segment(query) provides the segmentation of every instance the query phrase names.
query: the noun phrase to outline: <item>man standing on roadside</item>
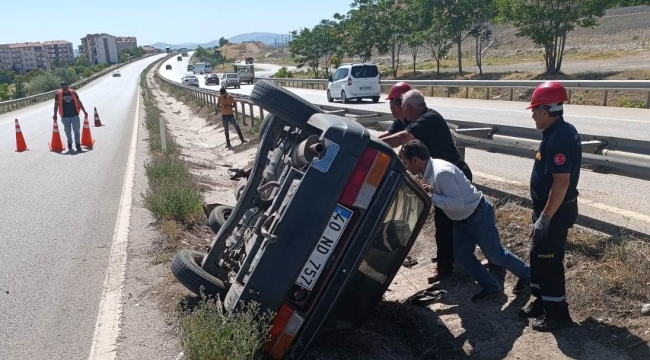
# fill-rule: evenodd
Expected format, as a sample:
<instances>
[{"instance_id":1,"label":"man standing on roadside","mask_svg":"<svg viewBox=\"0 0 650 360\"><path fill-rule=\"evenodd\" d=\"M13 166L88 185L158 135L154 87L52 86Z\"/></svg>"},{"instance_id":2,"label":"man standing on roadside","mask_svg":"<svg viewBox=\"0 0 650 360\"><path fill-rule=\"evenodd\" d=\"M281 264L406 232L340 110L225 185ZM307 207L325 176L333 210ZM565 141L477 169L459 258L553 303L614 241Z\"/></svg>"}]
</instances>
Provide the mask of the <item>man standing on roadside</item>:
<instances>
[{"instance_id":1,"label":"man standing on roadside","mask_svg":"<svg viewBox=\"0 0 650 360\"><path fill-rule=\"evenodd\" d=\"M402 110L402 95L411 90L411 88L409 84L405 82L399 82L391 87L389 94L386 100L389 100L390 111L394 118L393 122L388 130L377 137L381 139L404 130L412 123L407 119L406 119Z\"/></svg>"},{"instance_id":2,"label":"man standing on roadside","mask_svg":"<svg viewBox=\"0 0 650 360\"><path fill-rule=\"evenodd\" d=\"M422 175L424 183L423 188L430 194L433 204L443 211L453 221L454 251L457 263L468 272L481 287L481 291L472 296L471 301L476 302L503 295L503 288L481 264L474 254L477 244L489 261L514 273L520 279L511 291L516 294L527 290L530 286L530 269L524 262L501 245L493 205L471 183L460 169L445 160L430 158L428 148L420 140L412 140L400 149L400 157L406 168L412 174Z\"/></svg>"},{"instance_id":3,"label":"man standing on roadside","mask_svg":"<svg viewBox=\"0 0 650 360\"><path fill-rule=\"evenodd\" d=\"M532 109L532 117L543 137L538 150L531 177L530 188L533 205L533 219L534 225L530 255L531 277L531 293L536 299L518 312L520 316L526 318L537 318L532 325L533 330L548 331L573 325L566 300L564 264L565 246L569 228L573 226L578 216L577 198L578 194L577 186L580 174L582 149L580 136L574 126L563 120L563 104L568 98L566 90L560 82L547 82L540 85L534 90L531 103L527 109Z\"/></svg>"},{"instance_id":4,"label":"man standing on roadside","mask_svg":"<svg viewBox=\"0 0 650 360\"><path fill-rule=\"evenodd\" d=\"M247 143L243 136L240 128L235 118L233 113L236 103L233 96L227 93L226 89L222 87L220 90L220 95L217 101L217 106L220 110L222 118L222 124L224 129L226 140L226 148L232 148L229 137L229 124L232 124L236 131L240 139L241 143Z\"/></svg>"},{"instance_id":5,"label":"man standing on roadside","mask_svg":"<svg viewBox=\"0 0 650 360\"><path fill-rule=\"evenodd\" d=\"M404 117L412 123L404 130L381 139L393 148L406 144L414 139L418 139L427 147L432 158L444 160L458 167L469 181L472 182L472 173L468 166L462 159L453 141L449 127L442 116L434 110L427 107L423 94L417 90L411 90L402 95L402 108ZM453 234L453 221L439 208L434 203L435 213L434 211L435 235L437 250L437 266L433 274L427 281L431 284L449 275L453 272L454 255Z\"/></svg>"},{"instance_id":6,"label":"man standing on roadside","mask_svg":"<svg viewBox=\"0 0 650 360\"><path fill-rule=\"evenodd\" d=\"M61 117L67 139L68 146L68 150L72 152L72 145L73 141L72 132L74 132L74 141L77 151L81 151L80 136L80 123L79 112L83 111L86 117L89 116L77 93L68 86L67 82L64 81L60 83L60 88L55 97L53 121L57 121L57 115Z\"/></svg>"}]
</instances>

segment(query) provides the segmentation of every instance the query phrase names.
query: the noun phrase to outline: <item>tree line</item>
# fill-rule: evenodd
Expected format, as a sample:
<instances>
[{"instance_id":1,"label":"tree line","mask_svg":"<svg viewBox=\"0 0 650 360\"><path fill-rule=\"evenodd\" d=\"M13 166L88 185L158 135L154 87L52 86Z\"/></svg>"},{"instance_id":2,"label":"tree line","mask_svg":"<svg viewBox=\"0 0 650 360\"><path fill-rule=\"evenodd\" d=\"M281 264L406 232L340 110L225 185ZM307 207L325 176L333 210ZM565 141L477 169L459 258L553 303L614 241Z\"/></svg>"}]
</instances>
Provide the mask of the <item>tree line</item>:
<instances>
[{"instance_id":1,"label":"tree line","mask_svg":"<svg viewBox=\"0 0 650 360\"><path fill-rule=\"evenodd\" d=\"M391 56L391 74L396 78L403 49L409 49L415 75L418 54L425 49L436 62L438 76L442 59L456 46L459 73L463 74L463 55L462 46L466 39L472 39L475 63L482 74L482 51L494 39L493 24L511 24L517 31L516 36L528 38L544 50L545 69L547 74L558 74L561 70L567 35L577 27L592 28L597 25L597 20L610 8L625 6L650 4L650 0L414 0L353 0L347 14L334 14L332 19L324 19L312 28L303 28L292 32L293 40L288 44L294 61L307 65L316 76L330 77L332 68L338 67L343 57L357 58L364 62L369 61L374 53Z\"/></svg>"}]
</instances>

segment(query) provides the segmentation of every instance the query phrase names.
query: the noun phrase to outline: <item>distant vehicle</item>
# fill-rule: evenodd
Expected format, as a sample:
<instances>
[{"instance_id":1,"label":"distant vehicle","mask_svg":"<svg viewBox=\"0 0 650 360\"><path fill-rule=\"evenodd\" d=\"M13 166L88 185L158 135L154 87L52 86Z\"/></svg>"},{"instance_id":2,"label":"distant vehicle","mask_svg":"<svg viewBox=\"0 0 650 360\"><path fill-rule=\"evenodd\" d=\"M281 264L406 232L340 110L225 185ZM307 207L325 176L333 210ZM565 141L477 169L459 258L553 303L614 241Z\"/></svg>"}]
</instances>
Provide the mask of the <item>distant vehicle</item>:
<instances>
[{"instance_id":1,"label":"distant vehicle","mask_svg":"<svg viewBox=\"0 0 650 360\"><path fill-rule=\"evenodd\" d=\"M212 72L212 68L210 63L204 62L198 62L200 63L195 63L193 69L193 73L195 74L199 73L200 74L207 74Z\"/></svg>"},{"instance_id":2,"label":"distant vehicle","mask_svg":"<svg viewBox=\"0 0 650 360\"><path fill-rule=\"evenodd\" d=\"M115 77L121 77L121 74L119 70L117 70L113 72L112 76Z\"/></svg>"},{"instance_id":3,"label":"distant vehicle","mask_svg":"<svg viewBox=\"0 0 650 360\"><path fill-rule=\"evenodd\" d=\"M234 87L238 89L240 88L241 82L239 74L235 73L224 73L221 78L221 87L227 88L230 87Z\"/></svg>"},{"instance_id":4,"label":"distant vehicle","mask_svg":"<svg viewBox=\"0 0 650 360\"><path fill-rule=\"evenodd\" d=\"M187 57L188 56L188 52L187 51L183 51L182 54L183 57Z\"/></svg>"},{"instance_id":5,"label":"distant vehicle","mask_svg":"<svg viewBox=\"0 0 650 360\"><path fill-rule=\"evenodd\" d=\"M171 70L172 68L173 67L169 64L166 65L166 70Z\"/></svg>"},{"instance_id":6,"label":"distant vehicle","mask_svg":"<svg viewBox=\"0 0 650 360\"><path fill-rule=\"evenodd\" d=\"M251 64L235 63L237 64L233 64L233 69L235 73L239 74L240 81L243 83L252 84L255 77L254 66Z\"/></svg>"},{"instance_id":7,"label":"distant vehicle","mask_svg":"<svg viewBox=\"0 0 650 360\"><path fill-rule=\"evenodd\" d=\"M193 71L194 69L194 65L192 64L188 64L187 67L187 71Z\"/></svg>"},{"instance_id":8,"label":"distant vehicle","mask_svg":"<svg viewBox=\"0 0 650 360\"><path fill-rule=\"evenodd\" d=\"M178 56L177 59L177 61L182 61L182 56Z\"/></svg>"},{"instance_id":9,"label":"distant vehicle","mask_svg":"<svg viewBox=\"0 0 650 360\"><path fill-rule=\"evenodd\" d=\"M182 77L182 83L183 85L194 86L199 87L199 80L197 76L193 74L187 74Z\"/></svg>"},{"instance_id":10,"label":"distant vehicle","mask_svg":"<svg viewBox=\"0 0 650 360\"><path fill-rule=\"evenodd\" d=\"M221 83L217 74L209 74L205 76L205 85L210 85L215 84L213 85L218 85Z\"/></svg>"},{"instance_id":11,"label":"distant vehicle","mask_svg":"<svg viewBox=\"0 0 650 360\"><path fill-rule=\"evenodd\" d=\"M336 71L333 76L328 79L327 99L330 103L335 99L340 99L342 103L346 103L352 99L361 100L365 98L370 98L375 103L379 101L381 89L380 84L380 74L377 65L373 63L364 63L362 64L349 64L341 65Z\"/></svg>"},{"instance_id":12,"label":"distant vehicle","mask_svg":"<svg viewBox=\"0 0 650 360\"><path fill-rule=\"evenodd\" d=\"M245 63L248 64L253 64L254 60L254 58L252 57L248 57L245 59Z\"/></svg>"},{"instance_id":13,"label":"distant vehicle","mask_svg":"<svg viewBox=\"0 0 650 360\"><path fill-rule=\"evenodd\" d=\"M165 48L166 53L171 53L172 51L170 46L166 46L166 50Z\"/></svg>"}]
</instances>

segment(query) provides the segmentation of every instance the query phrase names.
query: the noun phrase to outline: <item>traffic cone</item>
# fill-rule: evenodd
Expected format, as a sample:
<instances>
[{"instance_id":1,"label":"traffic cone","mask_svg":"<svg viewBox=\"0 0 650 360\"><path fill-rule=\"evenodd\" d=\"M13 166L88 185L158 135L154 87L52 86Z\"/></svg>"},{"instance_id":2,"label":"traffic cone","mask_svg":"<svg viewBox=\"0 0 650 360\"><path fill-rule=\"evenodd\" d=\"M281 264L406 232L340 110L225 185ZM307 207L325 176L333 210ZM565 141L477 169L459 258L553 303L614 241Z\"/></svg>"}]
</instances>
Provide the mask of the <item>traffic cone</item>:
<instances>
[{"instance_id":1,"label":"traffic cone","mask_svg":"<svg viewBox=\"0 0 650 360\"><path fill-rule=\"evenodd\" d=\"M54 121L53 129L52 140L49 144L50 150L53 152L60 152L64 150L65 150L65 148L62 143L61 137L59 132L57 120Z\"/></svg>"},{"instance_id":2,"label":"traffic cone","mask_svg":"<svg viewBox=\"0 0 650 360\"><path fill-rule=\"evenodd\" d=\"M84 118L83 133L82 131L81 145L85 147L91 148L94 146L95 140L92 138L89 123L87 114Z\"/></svg>"},{"instance_id":3,"label":"traffic cone","mask_svg":"<svg viewBox=\"0 0 650 360\"><path fill-rule=\"evenodd\" d=\"M26 143L19 124L18 119L15 119L16 142L16 152L21 152L27 150L28 150Z\"/></svg>"},{"instance_id":4,"label":"traffic cone","mask_svg":"<svg viewBox=\"0 0 650 360\"><path fill-rule=\"evenodd\" d=\"M96 108L95 106L94 111L94 125L95 127L99 127L104 126L101 122Z\"/></svg>"}]
</instances>

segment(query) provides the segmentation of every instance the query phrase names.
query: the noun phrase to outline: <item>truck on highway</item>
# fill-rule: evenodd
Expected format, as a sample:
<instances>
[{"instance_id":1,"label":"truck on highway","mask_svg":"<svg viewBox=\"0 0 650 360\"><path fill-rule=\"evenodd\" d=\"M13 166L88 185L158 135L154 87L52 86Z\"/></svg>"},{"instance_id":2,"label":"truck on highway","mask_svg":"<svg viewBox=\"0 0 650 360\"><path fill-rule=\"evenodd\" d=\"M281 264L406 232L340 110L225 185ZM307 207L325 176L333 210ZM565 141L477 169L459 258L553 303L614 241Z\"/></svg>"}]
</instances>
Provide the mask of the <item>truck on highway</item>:
<instances>
[{"instance_id":1,"label":"truck on highway","mask_svg":"<svg viewBox=\"0 0 650 360\"><path fill-rule=\"evenodd\" d=\"M239 74L240 79L241 83L252 84L254 80L255 76L254 65L250 64L242 63L234 63L233 68L234 72Z\"/></svg>"},{"instance_id":2,"label":"truck on highway","mask_svg":"<svg viewBox=\"0 0 650 360\"><path fill-rule=\"evenodd\" d=\"M218 226L212 228L216 233L207 252L184 249L176 253L170 267L177 280L194 293L221 297L220 305L228 313L238 312L252 302L258 303L262 314L269 310L275 314L265 350L273 359L301 359L316 336L325 332L347 330L358 326L370 316L405 260L427 218L432 206L430 197L408 173L395 151L354 120L333 114L328 114L292 93L265 80L259 80L254 87L249 99L268 113L261 125L261 138L255 160L242 189L236 193L237 204L217 220ZM224 207L218 206L211 211L211 216Z\"/></svg>"},{"instance_id":3,"label":"truck on highway","mask_svg":"<svg viewBox=\"0 0 650 360\"><path fill-rule=\"evenodd\" d=\"M165 50L167 54L168 53L171 53L172 51L170 46L166 46Z\"/></svg>"},{"instance_id":4,"label":"truck on highway","mask_svg":"<svg viewBox=\"0 0 650 360\"><path fill-rule=\"evenodd\" d=\"M248 64L253 64L254 60L254 58L252 57L248 57L245 59L245 63Z\"/></svg>"},{"instance_id":5,"label":"truck on highway","mask_svg":"<svg viewBox=\"0 0 650 360\"><path fill-rule=\"evenodd\" d=\"M194 64L193 71L194 74L207 74L212 72L212 67L210 63L204 62L199 62Z\"/></svg>"}]
</instances>

